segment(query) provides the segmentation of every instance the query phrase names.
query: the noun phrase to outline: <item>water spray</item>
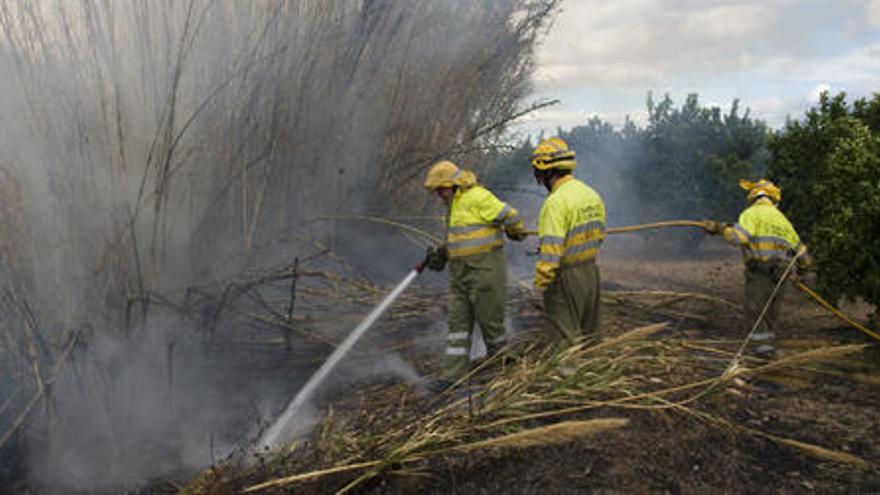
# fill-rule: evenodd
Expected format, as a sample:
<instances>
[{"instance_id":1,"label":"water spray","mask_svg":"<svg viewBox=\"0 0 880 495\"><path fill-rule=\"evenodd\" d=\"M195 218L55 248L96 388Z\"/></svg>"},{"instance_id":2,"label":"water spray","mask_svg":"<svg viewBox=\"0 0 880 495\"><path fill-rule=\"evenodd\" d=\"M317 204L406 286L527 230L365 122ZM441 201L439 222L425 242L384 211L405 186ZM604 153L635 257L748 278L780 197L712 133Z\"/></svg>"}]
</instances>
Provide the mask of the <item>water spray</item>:
<instances>
[{"instance_id":1,"label":"water spray","mask_svg":"<svg viewBox=\"0 0 880 495\"><path fill-rule=\"evenodd\" d=\"M362 336L428 265L429 255L411 270L403 280L372 310L334 351L310 378L290 402L282 414L265 432L255 446L258 451L272 449L279 441L283 441L285 433L302 406L310 400L320 385L339 362Z\"/></svg>"}]
</instances>

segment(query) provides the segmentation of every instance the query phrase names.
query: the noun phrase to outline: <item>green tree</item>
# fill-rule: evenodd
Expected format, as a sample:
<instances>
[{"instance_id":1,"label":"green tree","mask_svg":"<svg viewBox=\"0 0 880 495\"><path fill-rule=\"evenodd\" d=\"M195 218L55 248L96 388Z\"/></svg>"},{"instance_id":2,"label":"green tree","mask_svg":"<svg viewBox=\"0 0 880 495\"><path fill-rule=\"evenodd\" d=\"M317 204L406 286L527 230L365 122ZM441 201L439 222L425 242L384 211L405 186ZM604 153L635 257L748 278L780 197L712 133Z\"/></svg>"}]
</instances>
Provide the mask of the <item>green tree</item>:
<instances>
[{"instance_id":1,"label":"green tree","mask_svg":"<svg viewBox=\"0 0 880 495\"><path fill-rule=\"evenodd\" d=\"M770 175L783 189L782 206L802 235L814 255L820 291L832 299L861 297L876 307L880 304L880 213L880 93L869 99L859 99L849 108L844 92L833 97L823 93L818 106L808 111L803 121L792 121L770 140L771 157Z\"/></svg>"},{"instance_id":2,"label":"green tree","mask_svg":"<svg viewBox=\"0 0 880 495\"><path fill-rule=\"evenodd\" d=\"M767 129L763 122L751 119L747 111L740 116L738 100L734 100L728 113L723 114L719 107L702 107L696 94L690 94L680 108L674 108L672 100L667 96L657 104L649 94L648 102L649 122L643 134L641 167L635 169L631 178L644 205L643 221L675 217L725 219L734 218L743 205L742 194L737 185L737 180L744 177L756 177L764 172L768 158L766 147Z\"/></svg>"}]
</instances>

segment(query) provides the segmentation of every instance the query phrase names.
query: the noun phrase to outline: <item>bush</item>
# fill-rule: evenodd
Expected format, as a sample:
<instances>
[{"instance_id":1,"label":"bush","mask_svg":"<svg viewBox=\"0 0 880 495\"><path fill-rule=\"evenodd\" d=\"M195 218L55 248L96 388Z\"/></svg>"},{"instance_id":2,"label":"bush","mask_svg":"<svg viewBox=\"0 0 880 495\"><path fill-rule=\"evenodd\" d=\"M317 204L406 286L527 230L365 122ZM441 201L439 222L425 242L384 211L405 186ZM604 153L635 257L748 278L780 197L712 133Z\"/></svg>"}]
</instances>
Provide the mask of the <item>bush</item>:
<instances>
[{"instance_id":1,"label":"bush","mask_svg":"<svg viewBox=\"0 0 880 495\"><path fill-rule=\"evenodd\" d=\"M772 155L770 174L783 190L782 206L794 224L802 229L802 237L814 255L819 290L832 299L861 297L876 307L880 302L880 230L880 94L875 94L872 100L858 99L851 109L846 103L846 95L842 93L832 97L823 93L818 106L808 111L804 120L791 122L769 142Z\"/></svg>"}]
</instances>

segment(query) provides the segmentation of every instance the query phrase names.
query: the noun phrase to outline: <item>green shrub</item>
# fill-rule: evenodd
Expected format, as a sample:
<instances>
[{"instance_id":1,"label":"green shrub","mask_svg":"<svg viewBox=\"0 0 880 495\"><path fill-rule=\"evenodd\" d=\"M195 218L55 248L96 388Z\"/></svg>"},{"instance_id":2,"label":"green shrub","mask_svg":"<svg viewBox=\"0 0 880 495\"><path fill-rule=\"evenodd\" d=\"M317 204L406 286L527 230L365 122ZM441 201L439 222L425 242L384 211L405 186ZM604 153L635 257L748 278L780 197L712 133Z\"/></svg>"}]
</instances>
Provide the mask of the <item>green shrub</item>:
<instances>
[{"instance_id":1,"label":"green shrub","mask_svg":"<svg viewBox=\"0 0 880 495\"><path fill-rule=\"evenodd\" d=\"M770 167L770 174L783 190L782 206L801 234L814 256L819 290L832 299L861 297L876 307L880 301L880 187L880 94L875 94L872 100L859 99L850 108L846 103L846 95L842 93L832 97L823 93L818 106L808 111L804 120L790 122L770 140L770 147L773 158Z\"/></svg>"}]
</instances>

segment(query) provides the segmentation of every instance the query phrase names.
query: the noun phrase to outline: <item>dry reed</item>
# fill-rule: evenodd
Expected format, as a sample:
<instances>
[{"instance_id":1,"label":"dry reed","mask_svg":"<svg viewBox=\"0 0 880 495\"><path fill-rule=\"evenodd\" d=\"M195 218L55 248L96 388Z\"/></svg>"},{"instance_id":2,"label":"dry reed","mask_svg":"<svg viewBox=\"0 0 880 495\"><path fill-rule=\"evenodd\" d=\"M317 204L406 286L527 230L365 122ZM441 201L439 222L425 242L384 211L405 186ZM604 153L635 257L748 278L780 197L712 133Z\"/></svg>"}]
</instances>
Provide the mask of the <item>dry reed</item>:
<instances>
[{"instance_id":1,"label":"dry reed","mask_svg":"<svg viewBox=\"0 0 880 495\"><path fill-rule=\"evenodd\" d=\"M566 421L541 427L534 428L502 436L480 441L469 443L455 447L454 451L468 452L483 449L527 448L560 444L580 440L588 436L601 432L626 426L630 420L623 418L604 418L599 419L580 421Z\"/></svg>"}]
</instances>

